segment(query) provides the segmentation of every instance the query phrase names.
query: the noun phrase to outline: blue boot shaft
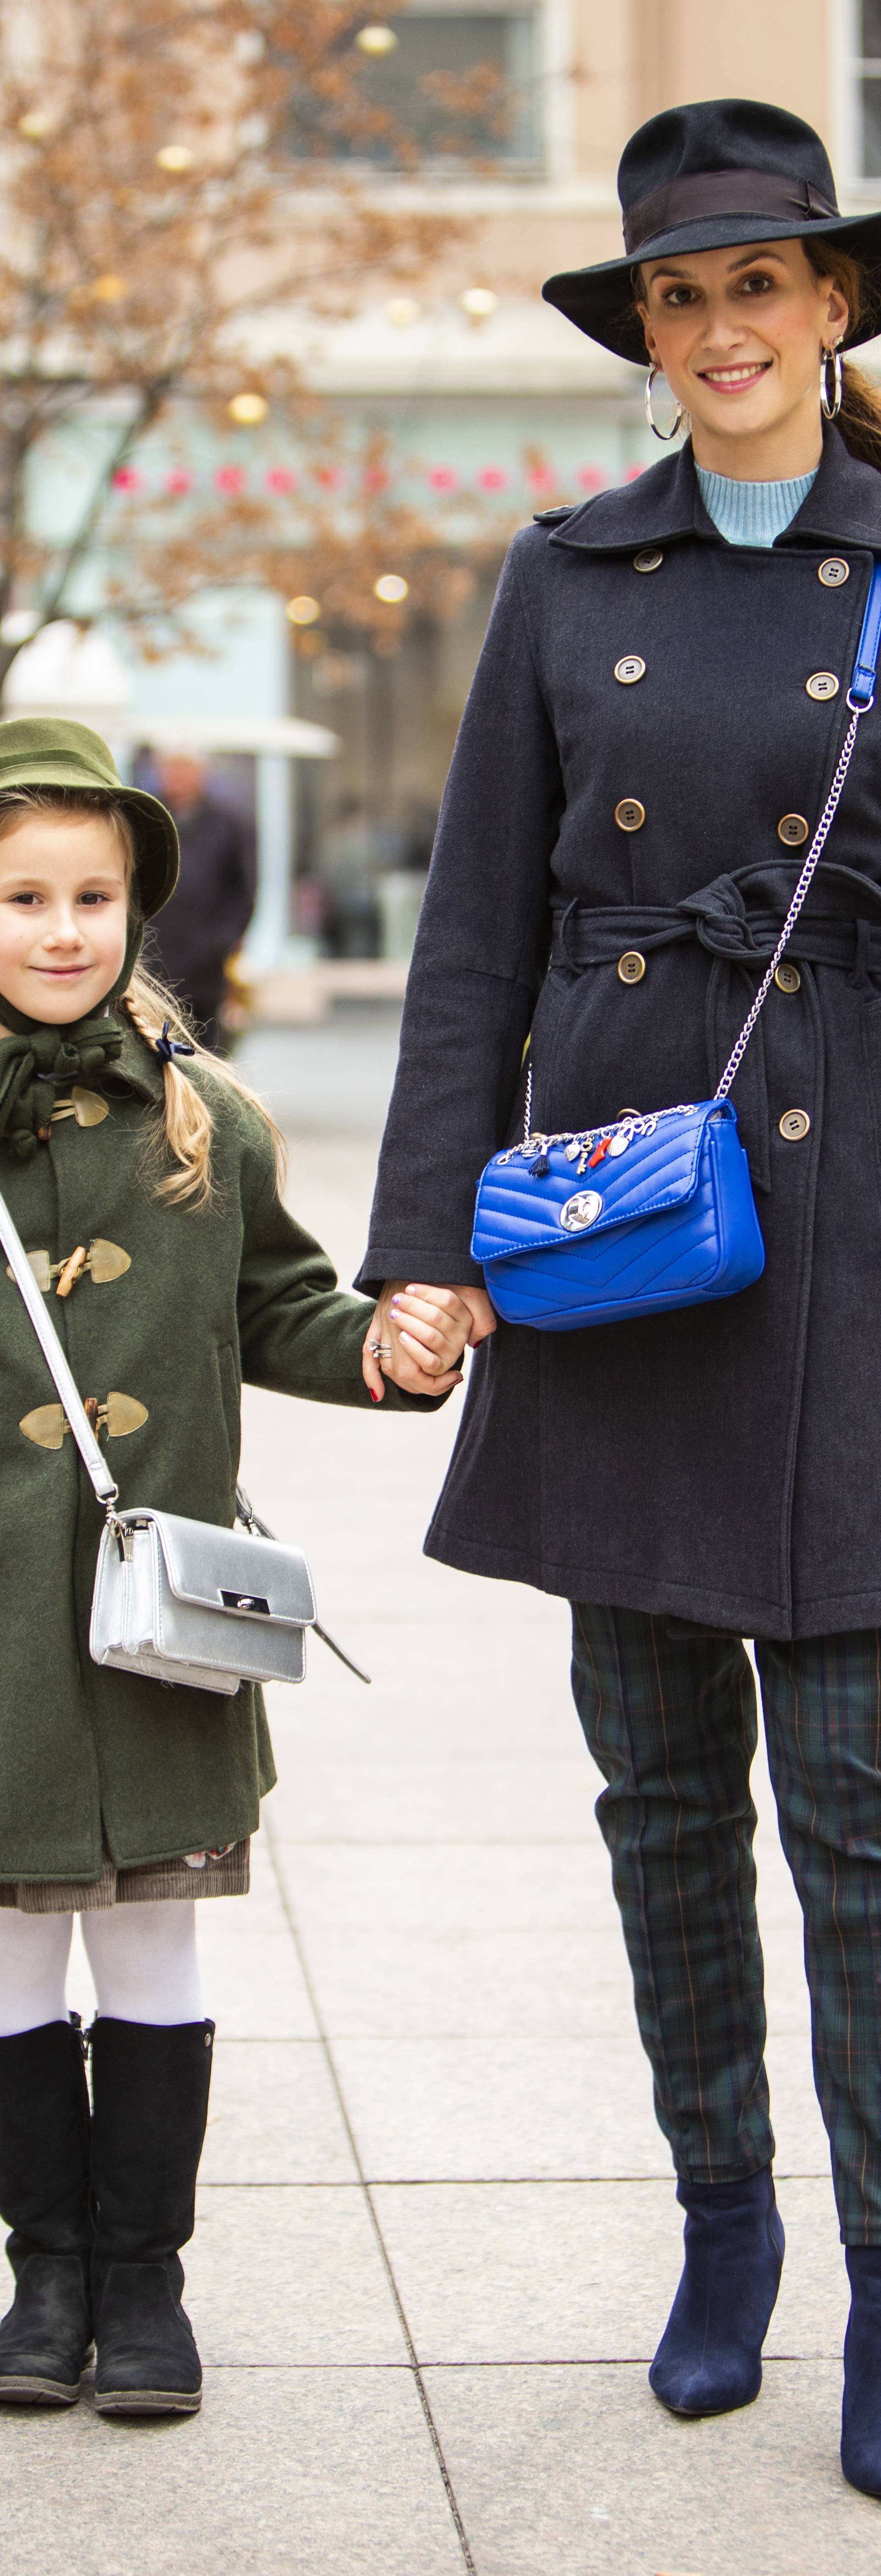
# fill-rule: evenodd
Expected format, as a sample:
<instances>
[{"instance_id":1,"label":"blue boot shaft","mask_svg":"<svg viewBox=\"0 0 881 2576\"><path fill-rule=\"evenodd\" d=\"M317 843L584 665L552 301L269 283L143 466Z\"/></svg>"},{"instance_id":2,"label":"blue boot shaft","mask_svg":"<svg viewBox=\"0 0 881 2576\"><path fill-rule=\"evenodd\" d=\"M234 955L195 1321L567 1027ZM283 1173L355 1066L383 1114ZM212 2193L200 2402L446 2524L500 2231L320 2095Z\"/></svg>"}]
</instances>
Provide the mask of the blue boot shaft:
<instances>
[{"instance_id":1,"label":"blue boot shaft","mask_svg":"<svg viewBox=\"0 0 881 2576\"><path fill-rule=\"evenodd\" d=\"M844 2349L844 2391L842 2417L841 2462L844 2476L852 2486L869 2495L881 2496L881 2248L846 2246L845 2255L852 2296Z\"/></svg>"},{"instance_id":2,"label":"blue boot shaft","mask_svg":"<svg viewBox=\"0 0 881 2576\"><path fill-rule=\"evenodd\" d=\"M778 2293L784 2250L784 2233L776 2203L770 2166L736 2183L705 2185L678 2184L677 2197L686 2210L684 2237L685 2263L670 2317L648 2375L653 2392L670 2410L690 2417L727 2412L751 2403L759 2393L762 2376L762 2348Z\"/></svg>"}]
</instances>

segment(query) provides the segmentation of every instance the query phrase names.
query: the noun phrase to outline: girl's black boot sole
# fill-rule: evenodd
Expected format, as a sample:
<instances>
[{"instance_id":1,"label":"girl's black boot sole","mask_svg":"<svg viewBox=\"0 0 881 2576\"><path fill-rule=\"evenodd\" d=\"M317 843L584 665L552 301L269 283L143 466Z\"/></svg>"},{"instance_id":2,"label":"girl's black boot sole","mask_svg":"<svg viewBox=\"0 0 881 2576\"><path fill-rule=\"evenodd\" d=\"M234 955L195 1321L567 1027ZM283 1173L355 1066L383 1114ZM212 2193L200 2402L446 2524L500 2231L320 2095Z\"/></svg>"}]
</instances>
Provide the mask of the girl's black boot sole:
<instances>
[{"instance_id":1,"label":"girl's black boot sole","mask_svg":"<svg viewBox=\"0 0 881 2576\"><path fill-rule=\"evenodd\" d=\"M46 2253L14 2235L7 2240L7 2252L16 2277L15 2302L0 2326L0 2403L71 2406L79 2397L81 2376L91 2348L92 2330L89 2288L89 2257Z\"/></svg>"},{"instance_id":2,"label":"girl's black boot sole","mask_svg":"<svg viewBox=\"0 0 881 2576\"><path fill-rule=\"evenodd\" d=\"M95 2406L98 2413L118 2415L196 2412L201 2404L202 2371L192 2329L180 2302L184 2274L177 2255L160 2262L110 2262L96 2306L95 2332L98 2356L95 2384Z\"/></svg>"}]
</instances>

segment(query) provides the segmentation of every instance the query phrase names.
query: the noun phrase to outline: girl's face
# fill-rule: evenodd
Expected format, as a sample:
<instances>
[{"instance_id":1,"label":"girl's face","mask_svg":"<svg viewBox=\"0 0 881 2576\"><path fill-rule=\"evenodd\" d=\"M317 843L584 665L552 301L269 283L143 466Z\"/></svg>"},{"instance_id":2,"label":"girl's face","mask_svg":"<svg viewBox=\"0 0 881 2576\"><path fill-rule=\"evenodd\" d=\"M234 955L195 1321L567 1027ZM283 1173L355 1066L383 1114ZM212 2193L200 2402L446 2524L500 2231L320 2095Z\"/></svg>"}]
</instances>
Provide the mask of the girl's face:
<instances>
[{"instance_id":1,"label":"girl's face","mask_svg":"<svg viewBox=\"0 0 881 2576\"><path fill-rule=\"evenodd\" d=\"M842 292L829 278L816 277L800 240L781 241L759 246L731 247L646 263L641 274L646 299L639 304L649 355L662 369L676 397L691 416L694 453L701 464L720 464L720 449L728 451L720 469L732 475L738 468L731 442L777 444L788 431L813 443L817 463L821 444L819 385L820 352L847 330L848 308ZM808 470L794 463L792 473Z\"/></svg>"},{"instance_id":2,"label":"girl's face","mask_svg":"<svg viewBox=\"0 0 881 2576\"><path fill-rule=\"evenodd\" d=\"M0 838L0 1022L4 997L19 1011L41 1022L61 1025L83 1017L100 1005L120 975L126 947L128 920L125 859L112 825L102 815L64 816L48 812L29 815Z\"/></svg>"}]
</instances>

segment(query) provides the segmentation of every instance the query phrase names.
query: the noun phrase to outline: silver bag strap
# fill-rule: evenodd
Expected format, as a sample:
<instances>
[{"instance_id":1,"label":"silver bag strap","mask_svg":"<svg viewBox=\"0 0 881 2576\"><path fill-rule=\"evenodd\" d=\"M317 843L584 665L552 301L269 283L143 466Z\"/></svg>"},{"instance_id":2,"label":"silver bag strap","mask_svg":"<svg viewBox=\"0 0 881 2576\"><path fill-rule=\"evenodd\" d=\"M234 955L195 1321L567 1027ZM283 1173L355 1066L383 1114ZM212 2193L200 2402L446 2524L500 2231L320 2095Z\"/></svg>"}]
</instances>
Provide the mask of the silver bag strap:
<instances>
[{"instance_id":1,"label":"silver bag strap","mask_svg":"<svg viewBox=\"0 0 881 2576\"><path fill-rule=\"evenodd\" d=\"M65 1354L6 1203L0 1193L0 1241L27 1309L62 1404L63 1409L98 1500L106 1506L111 1506L118 1500L118 1488L91 1428Z\"/></svg>"},{"instance_id":2,"label":"silver bag strap","mask_svg":"<svg viewBox=\"0 0 881 2576\"><path fill-rule=\"evenodd\" d=\"M852 705L851 719L827 801L797 885L779 940L714 1095L715 1099L724 1099L728 1094L806 897L833 820L844 784L855 742L859 719L868 708L863 705Z\"/></svg>"}]
</instances>

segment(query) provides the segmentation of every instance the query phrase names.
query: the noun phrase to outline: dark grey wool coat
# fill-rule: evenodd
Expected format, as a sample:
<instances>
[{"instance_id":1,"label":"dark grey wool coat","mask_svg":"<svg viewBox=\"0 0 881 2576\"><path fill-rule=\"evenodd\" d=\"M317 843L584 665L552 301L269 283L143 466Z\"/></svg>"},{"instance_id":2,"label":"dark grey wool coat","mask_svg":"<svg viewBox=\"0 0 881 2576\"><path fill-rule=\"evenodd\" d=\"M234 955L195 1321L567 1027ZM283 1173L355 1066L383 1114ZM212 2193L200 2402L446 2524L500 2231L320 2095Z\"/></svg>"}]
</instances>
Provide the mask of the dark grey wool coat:
<instances>
[{"instance_id":1,"label":"dark grey wool coat","mask_svg":"<svg viewBox=\"0 0 881 2576\"><path fill-rule=\"evenodd\" d=\"M689 449L554 524L524 530L511 547L450 772L408 990L399 1064L360 1287L391 1277L457 1283L480 1279L469 1252L475 1183L485 1160L520 1127L523 1048L531 1030L535 1129L561 1130L704 1097L714 1088L773 946L805 853L778 826L814 833L848 721L845 700L881 529L881 478L828 431L819 473L799 514L770 551L729 547L704 511ZM881 1624L881 703L864 717L828 851L789 953L801 976L795 993L773 988L734 1088L768 1254L763 1279L731 1301L560 1336L502 1325L476 1356L455 1453L427 1540L428 1553L456 1566L596 1602L665 1611L736 1631L783 1637ZM628 987L616 967L628 947L646 957L644 978ZM779 1122L794 1107L810 1114L807 1136L787 1141ZM805 684L820 671L838 677L836 696L813 698ZM620 684L615 663L640 655L645 676Z\"/></svg>"}]
</instances>

